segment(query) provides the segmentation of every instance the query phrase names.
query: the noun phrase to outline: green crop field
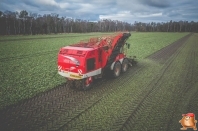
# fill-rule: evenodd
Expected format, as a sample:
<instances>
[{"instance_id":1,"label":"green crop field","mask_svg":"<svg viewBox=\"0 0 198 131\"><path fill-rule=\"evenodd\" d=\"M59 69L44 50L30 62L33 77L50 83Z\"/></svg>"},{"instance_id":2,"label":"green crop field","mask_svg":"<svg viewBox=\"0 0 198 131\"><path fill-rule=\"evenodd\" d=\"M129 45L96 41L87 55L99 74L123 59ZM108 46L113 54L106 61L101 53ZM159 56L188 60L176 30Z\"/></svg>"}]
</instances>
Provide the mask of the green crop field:
<instances>
[{"instance_id":1,"label":"green crop field","mask_svg":"<svg viewBox=\"0 0 198 131\"><path fill-rule=\"evenodd\" d=\"M0 89L0 114L3 127L0 124L0 129L11 130L80 130L84 131L91 130L95 131L102 130L129 131L133 130L156 131L174 131L183 128L179 122L183 114L191 112L198 114L198 51L198 33L146 33L132 32L132 36L126 41L132 45L127 55L137 56L138 64L130 69L119 77L115 79L103 79L96 82L93 88L87 91L77 91L67 87L66 80L57 73L57 55L60 47L77 42L83 39L108 34L106 33L71 34L48 35L30 36L13 36L0 38L0 78L1 82Z\"/></svg>"},{"instance_id":2,"label":"green crop field","mask_svg":"<svg viewBox=\"0 0 198 131\"><path fill-rule=\"evenodd\" d=\"M100 36L108 33L89 33L87 34L72 34L50 35L26 36L9 36L0 38L0 75L1 83L0 88L1 92L0 97L0 108L4 107L8 105L13 104L21 100L26 99L32 97L41 92L51 89L60 84L65 82L65 79L57 74L57 54L60 48L60 47L77 42L81 40L91 38L89 37ZM156 51L162 48L184 36L188 33L132 33L132 35L127 42L131 44L130 52L127 53L130 55L136 55L138 59L142 59Z\"/></svg>"}]
</instances>

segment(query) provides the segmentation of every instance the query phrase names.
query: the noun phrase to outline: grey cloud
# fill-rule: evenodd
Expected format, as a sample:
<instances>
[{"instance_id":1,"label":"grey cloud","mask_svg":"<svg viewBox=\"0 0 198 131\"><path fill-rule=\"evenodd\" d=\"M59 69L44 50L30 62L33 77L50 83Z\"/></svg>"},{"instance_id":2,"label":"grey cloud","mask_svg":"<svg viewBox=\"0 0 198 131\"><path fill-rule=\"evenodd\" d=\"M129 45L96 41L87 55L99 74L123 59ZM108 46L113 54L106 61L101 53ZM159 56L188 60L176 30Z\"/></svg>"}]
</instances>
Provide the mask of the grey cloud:
<instances>
[{"instance_id":1,"label":"grey cloud","mask_svg":"<svg viewBox=\"0 0 198 131\"><path fill-rule=\"evenodd\" d=\"M28 0L24 0L23 3L30 6L35 7L42 7L40 5L32 1Z\"/></svg>"},{"instance_id":2,"label":"grey cloud","mask_svg":"<svg viewBox=\"0 0 198 131\"><path fill-rule=\"evenodd\" d=\"M169 0L139 0L142 4L154 7L161 8L165 8L170 6L171 4Z\"/></svg>"},{"instance_id":3,"label":"grey cloud","mask_svg":"<svg viewBox=\"0 0 198 131\"><path fill-rule=\"evenodd\" d=\"M57 13L59 16L63 16L77 18L87 20L96 21L101 18L105 18L116 19L133 23L135 21L149 22L150 21L163 21L178 20L182 19L192 21L198 21L198 7L197 9L198 1L196 0L181 0L177 1L165 0L135 0L131 1L127 0L93 0L88 2L87 0L16 0L0 0L1 2L0 6L0 10L3 11L7 10L14 11L26 10L33 13L37 13L42 15L45 14Z\"/></svg>"}]
</instances>

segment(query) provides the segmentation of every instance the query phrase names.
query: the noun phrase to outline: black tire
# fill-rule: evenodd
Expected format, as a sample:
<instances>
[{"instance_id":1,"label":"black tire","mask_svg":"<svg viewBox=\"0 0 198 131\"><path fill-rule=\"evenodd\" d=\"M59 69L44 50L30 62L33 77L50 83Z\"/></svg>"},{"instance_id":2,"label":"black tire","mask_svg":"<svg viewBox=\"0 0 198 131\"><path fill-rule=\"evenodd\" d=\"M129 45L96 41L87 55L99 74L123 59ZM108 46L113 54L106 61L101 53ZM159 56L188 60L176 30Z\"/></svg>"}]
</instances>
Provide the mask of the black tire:
<instances>
[{"instance_id":1,"label":"black tire","mask_svg":"<svg viewBox=\"0 0 198 131\"><path fill-rule=\"evenodd\" d=\"M92 88L93 83L94 81L94 77L91 76L91 77L84 78L82 81L83 86L82 84L82 90L90 90L88 89Z\"/></svg>"},{"instance_id":2,"label":"black tire","mask_svg":"<svg viewBox=\"0 0 198 131\"><path fill-rule=\"evenodd\" d=\"M128 60L126 59L124 59L122 63L122 71L123 73L127 71L128 69Z\"/></svg>"},{"instance_id":3,"label":"black tire","mask_svg":"<svg viewBox=\"0 0 198 131\"><path fill-rule=\"evenodd\" d=\"M86 83L86 80L90 78L86 78L79 80L68 81L67 84L67 86L71 88L76 90L83 91L90 89L92 87L94 80L93 76L92 78L91 76L92 82L90 82L88 86Z\"/></svg>"},{"instance_id":4,"label":"black tire","mask_svg":"<svg viewBox=\"0 0 198 131\"><path fill-rule=\"evenodd\" d=\"M121 64L118 60L114 65L113 72L113 77L116 78L120 76L121 70Z\"/></svg>"}]
</instances>

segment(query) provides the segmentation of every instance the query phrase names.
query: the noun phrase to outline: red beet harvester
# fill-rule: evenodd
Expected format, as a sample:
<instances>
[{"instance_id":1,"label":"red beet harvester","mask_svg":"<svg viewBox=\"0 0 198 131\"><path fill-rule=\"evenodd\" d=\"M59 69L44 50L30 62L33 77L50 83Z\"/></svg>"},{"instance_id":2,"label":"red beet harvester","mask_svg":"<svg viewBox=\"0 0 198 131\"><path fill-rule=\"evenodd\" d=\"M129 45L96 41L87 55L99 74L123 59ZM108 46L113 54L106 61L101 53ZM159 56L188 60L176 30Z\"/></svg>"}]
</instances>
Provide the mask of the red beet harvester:
<instances>
[{"instance_id":1,"label":"red beet harvester","mask_svg":"<svg viewBox=\"0 0 198 131\"><path fill-rule=\"evenodd\" d=\"M61 48L58 54L58 73L62 76L67 78L67 84L72 87L75 87L79 89L85 90L89 89L92 85L95 79L102 78L106 74L110 75L114 77L117 77L122 73L126 72L129 66L131 66L136 63L135 58L127 58L126 54L127 50L130 46L126 41L131 35L129 32L119 32L121 33L116 33L110 36L99 37L91 38L87 41L82 41L78 43L67 46Z\"/></svg>"}]
</instances>

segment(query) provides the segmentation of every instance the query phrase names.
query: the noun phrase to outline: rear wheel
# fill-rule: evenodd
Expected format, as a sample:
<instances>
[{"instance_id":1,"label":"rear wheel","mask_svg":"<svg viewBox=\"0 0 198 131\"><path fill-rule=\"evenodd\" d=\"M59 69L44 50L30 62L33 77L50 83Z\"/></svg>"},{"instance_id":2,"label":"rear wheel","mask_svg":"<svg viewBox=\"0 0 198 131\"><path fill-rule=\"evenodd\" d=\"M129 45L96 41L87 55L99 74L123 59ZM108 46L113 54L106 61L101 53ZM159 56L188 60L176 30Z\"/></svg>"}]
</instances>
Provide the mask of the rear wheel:
<instances>
[{"instance_id":1,"label":"rear wheel","mask_svg":"<svg viewBox=\"0 0 198 131\"><path fill-rule=\"evenodd\" d=\"M115 78L119 76L120 76L121 70L121 66L120 62L117 61L114 65L113 72L113 77L115 77Z\"/></svg>"},{"instance_id":2,"label":"rear wheel","mask_svg":"<svg viewBox=\"0 0 198 131\"><path fill-rule=\"evenodd\" d=\"M81 80L76 80L75 82L75 86L77 90L87 90L91 88L93 84L93 77L88 77L86 78L85 78Z\"/></svg>"},{"instance_id":3,"label":"rear wheel","mask_svg":"<svg viewBox=\"0 0 198 131\"><path fill-rule=\"evenodd\" d=\"M93 77L91 76L89 77L88 77L82 80L83 82L82 90L83 88L83 90L87 90L91 88L93 84Z\"/></svg>"},{"instance_id":4,"label":"rear wheel","mask_svg":"<svg viewBox=\"0 0 198 131\"><path fill-rule=\"evenodd\" d=\"M123 73L127 71L128 67L128 60L126 59L124 59L122 65L122 71Z\"/></svg>"}]
</instances>

